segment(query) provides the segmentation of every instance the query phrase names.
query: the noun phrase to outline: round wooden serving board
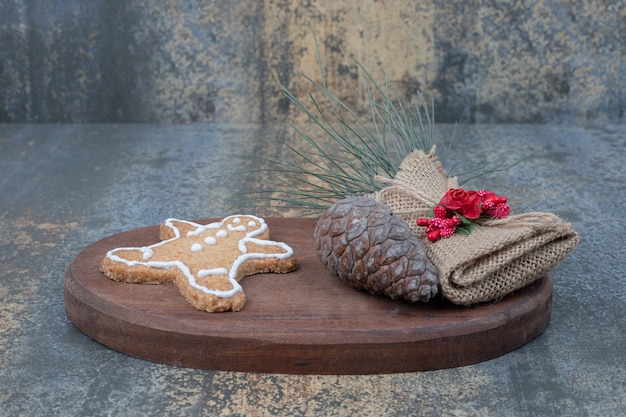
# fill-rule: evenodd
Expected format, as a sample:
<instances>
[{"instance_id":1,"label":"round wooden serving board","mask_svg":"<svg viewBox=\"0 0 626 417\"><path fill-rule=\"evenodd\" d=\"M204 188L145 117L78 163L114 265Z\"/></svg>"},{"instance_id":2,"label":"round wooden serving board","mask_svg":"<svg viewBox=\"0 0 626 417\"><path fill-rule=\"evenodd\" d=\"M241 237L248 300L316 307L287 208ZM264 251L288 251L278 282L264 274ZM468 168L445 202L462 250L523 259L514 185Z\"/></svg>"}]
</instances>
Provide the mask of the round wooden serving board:
<instances>
[{"instance_id":1,"label":"round wooden serving board","mask_svg":"<svg viewBox=\"0 0 626 417\"><path fill-rule=\"evenodd\" d=\"M158 242L158 226L145 227L110 236L87 247L68 266L65 276L65 308L68 317L80 330L103 345L132 356L160 363L213 370L307 374L362 374L422 371L462 366L498 357L525 344L540 334L548 324L551 312L552 284L548 276L496 303L467 307L456 306L444 300L421 304L412 304L354 290L327 271L314 252L313 230L316 220L271 218L267 220L272 240L283 241L293 247L300 264L296 271L286 274L264 274L247 277L241 282L247 297L247 305L239 312L209 313L196 310L180 295L176 286L119 283L106 278L99 270L100 261L107 251L115 247L148 245Z\"/></svg>"}]
</instances>

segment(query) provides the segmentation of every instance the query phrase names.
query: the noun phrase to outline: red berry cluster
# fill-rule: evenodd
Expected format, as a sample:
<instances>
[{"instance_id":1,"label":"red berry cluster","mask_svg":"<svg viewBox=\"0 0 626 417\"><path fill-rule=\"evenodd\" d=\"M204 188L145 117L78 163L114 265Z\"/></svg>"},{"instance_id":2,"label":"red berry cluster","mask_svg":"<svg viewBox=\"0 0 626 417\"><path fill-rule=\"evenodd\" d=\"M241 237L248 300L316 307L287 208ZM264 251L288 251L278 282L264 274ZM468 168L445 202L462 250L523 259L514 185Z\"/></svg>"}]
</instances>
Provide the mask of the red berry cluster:
<instances>
[{"instance_id":1,"label":"red berry cluster","mask_svg":"<svg viewBox=\"0 0 626 417\"><path fill-rule=\"evenodd\" d=\"M482 215L486 216L500 219L506 217L510 214L510 207L507 203L507 198L504 196L498 196L492 192L488 192L484 190L479 190L478 194L481 198L482 206L481 204Z\"/></svg>"},{"instance_id":2,"label":"red berry cluster","mask_svg":"<svg viewBox=\"0 0 626 417\"><path fill-rule=\"evenodd\" d=\"M451 236L456 230L457 226L461 224L461 220L459 216L455 214L450 214L447 209L441 206L435 206L433 210L435 218L420 218L417 220L417 224L422 227L426 227L425 232L429 241L435 242L440 238L445 238Z\"/></svg>"},{"instance_id":3,"label":"red berry cluster","mask_svg":"<svg viewBox=\"0 0 626 417\"><path fill-rule=\"evenodd\" d=\"M441 238L447 238L456 232L458 228L462 228L466 233L470 233L471 229L471 220L480 217L488 217L500 219L506 217L510 214L510 206L506 204L508 199L504 196L498 196L494 193L483 190L475 191L468 191L461 189L450 189L442 198L439 204L433 208L434 218L418 218L417 225L421 227L425 227L425 232L429 241L435 242Z\"/></svg>"}]
</instances>

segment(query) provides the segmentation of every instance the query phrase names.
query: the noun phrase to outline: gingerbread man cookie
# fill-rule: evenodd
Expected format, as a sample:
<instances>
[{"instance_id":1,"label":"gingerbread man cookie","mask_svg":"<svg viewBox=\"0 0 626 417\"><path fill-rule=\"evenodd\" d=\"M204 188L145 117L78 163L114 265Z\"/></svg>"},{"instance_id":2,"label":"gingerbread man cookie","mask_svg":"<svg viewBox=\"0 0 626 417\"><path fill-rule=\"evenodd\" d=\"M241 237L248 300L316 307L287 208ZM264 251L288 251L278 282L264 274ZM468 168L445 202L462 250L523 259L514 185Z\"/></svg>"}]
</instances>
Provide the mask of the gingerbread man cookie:
<instances>
[{"instance_id":1,"label":"gingerbread man cookie","mask_svg":"<svg viewBox=\"0 0 626 417\"><path fill-rule=\"evenodd\" d=\"M246 298L239 281L244 277L252 274L274 272L278 273L289 272L297 268L298 264L291 247L284 243L269 240L269 228L263 219L249 215L233 215L225 218L221 221L203 225L188 221L169 219L160 225L160 242L144 247L123 247L110 250L101 262L101 271L112 280L131 283L175 283L184 297L197 309L209 312L240 311L245 304Z\"/></svg>"}]
</instances>

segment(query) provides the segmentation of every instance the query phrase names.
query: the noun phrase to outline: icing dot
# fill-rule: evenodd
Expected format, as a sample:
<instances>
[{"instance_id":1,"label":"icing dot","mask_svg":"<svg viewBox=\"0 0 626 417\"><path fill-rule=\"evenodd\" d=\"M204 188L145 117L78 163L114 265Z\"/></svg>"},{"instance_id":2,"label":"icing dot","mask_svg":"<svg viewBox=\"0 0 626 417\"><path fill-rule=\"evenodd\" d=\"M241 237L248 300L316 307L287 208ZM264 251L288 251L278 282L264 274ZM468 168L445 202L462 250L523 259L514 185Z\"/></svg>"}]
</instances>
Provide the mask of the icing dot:
<instances>
[{"instance_id":1,"label":"icing dot","mask_svg":"<svg viewBox=\"0 0 626 417\"><path fill-rule=\"evenodd\" d=\"M153 251L149 248L145 247L147 248L142 248L142 252L143 252L142 258L145 260L149 260L153 255Z\"/></svg>"},{"instance_id":2,"label":"icing dot","mask_svg":"<svg viewBox=\"0 0 626 417\"><path fill-rule=\"evenodd\" d=\"M233 223L236 224L237 224L241 223L241 219L239 218L235 218L234 220L233 218Z\"/></svg>"},{"instance_id":3,"label":"icing dot","mask_svg":"<svg viewBox=\"0 0 626 417\"><path fill-rule=\"evenodd\" d=\"M253 221L249 221L248 226L253 227L257 226L255 225L257 224Z\"/></svg>"},{"instance_id":4,"label":"icing dot","mask_svg":"<svg viewBox=\"0 0 626 417\"><path fill-rule=\"evenodd\" d=\"M219 230L216 234L217 237L219 237L223 238L227 236L227 232L224 230Z\"/></svg>"},{"instance_id":5,"label":"icing dot","mask_svg":"<svg viewBox=\"0 0 626 417\"><path fill-rule=\"evenodd\" d=\"M198 252L202 250L202 245L198 243L194 243L191 247L191 251L194 252Z\"/></svg>"},{"instance_id":6,"label":"icing dot","mask_svg":"<svg viewBox=\"0 0 626 417\"><path fill-rule=\"evenodd\" d=\"M216 243L216 239L214 237L210 236L206 238L205 237L204 242L208 245L215 245Z\"/></svg>"}]
</instances>

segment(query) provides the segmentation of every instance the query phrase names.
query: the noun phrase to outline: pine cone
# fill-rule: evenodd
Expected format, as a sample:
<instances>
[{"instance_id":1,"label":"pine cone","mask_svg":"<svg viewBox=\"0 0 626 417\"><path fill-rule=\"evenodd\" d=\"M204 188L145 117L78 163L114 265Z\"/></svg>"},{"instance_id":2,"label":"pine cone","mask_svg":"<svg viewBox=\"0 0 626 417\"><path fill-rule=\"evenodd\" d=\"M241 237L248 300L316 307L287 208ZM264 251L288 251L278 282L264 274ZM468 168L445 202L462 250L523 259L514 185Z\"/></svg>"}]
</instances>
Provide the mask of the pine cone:
<instances>
[{"instance_id":1,"label":"pine cone","mask_svg":"<svg viewBox=\"0 0 626 417\"><path fill-rule=\"evenodd\" d=\"M393 299L403 298L411 302L427 302L438 293L439 282L436 269L427 257L421 242L401 217L394 215L389 207L370 198L364 197L350 197L337 202L322 214L317 223L314 233L317 254L328 269L351 286L375 294L383 294Z\"/></svg>"}]
</instances>

